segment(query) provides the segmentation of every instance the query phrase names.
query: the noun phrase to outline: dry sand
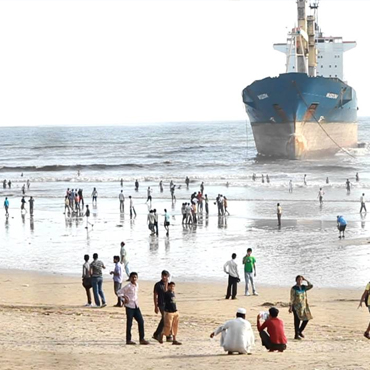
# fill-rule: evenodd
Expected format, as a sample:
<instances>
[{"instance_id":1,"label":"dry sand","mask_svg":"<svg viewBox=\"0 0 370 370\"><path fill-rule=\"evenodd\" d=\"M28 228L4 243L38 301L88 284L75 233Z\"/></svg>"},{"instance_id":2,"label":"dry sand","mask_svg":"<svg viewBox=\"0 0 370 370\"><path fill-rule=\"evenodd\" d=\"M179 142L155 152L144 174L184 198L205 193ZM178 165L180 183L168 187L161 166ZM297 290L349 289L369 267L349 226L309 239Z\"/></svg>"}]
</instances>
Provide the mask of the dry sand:
<instances>
[{"instance_id":1,"label":"dry sand","mask_svg":"<svg viewBox=\"0 0 370 370\"><path fill-rule=\"evenodd\" d=\"M181 319L178 339L183 342L182 346L171 346L168 342L161 345L150 339L160 318L153 312L152 293L153 282L140 282L139 300L145 323L146 338L152 342L149 346L125 346L125 310L112 307L115 302L112 281L106 276L103 286L107 298L108 306L102 309L84 308L85 294L78 277L51 275L14 271L1 271L0 276L1 287L0 304L0 369L69 369L105 368L114 369L230 369L248 367L255 369L369 369L369 359L368 354L370 341L362 336L370 317L366 308L356 310L362 290L328 290L315 288L308 293L314 319L309 323L305 332L306 338L301 341L293 341L293 318L286 307L289 295L289 287L260 287L258 297L245 297L241 295L234 301L224 299L225 285L218 283L177 283L177 301ZM216 327L234 316L238 307L246 307L247 319L251 321L257 341L252 356L242 355L228 356L219 345L219 337L212 341L208 336ZM269 353L261 346L256 327L256 315L269 307L263 305L270 302L280 307L280 317L284 320L289 347L285 353ZM133 323L133 341L138 339L137 324ZM239 284L239 294L243 289L244 284ZM318 283L311 278L313 284Z\"/></svg>"}]
</instances>

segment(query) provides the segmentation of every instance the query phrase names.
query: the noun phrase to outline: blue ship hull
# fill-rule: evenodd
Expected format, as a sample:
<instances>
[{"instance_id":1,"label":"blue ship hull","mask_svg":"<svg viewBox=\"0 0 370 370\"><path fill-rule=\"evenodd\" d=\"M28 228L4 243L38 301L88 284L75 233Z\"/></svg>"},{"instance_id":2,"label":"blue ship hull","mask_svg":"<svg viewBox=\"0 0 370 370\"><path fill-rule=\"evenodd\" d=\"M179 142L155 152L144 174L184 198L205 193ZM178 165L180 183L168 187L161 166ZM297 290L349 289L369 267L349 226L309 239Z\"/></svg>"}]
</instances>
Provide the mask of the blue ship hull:
<instances>
[{"instance_id":1,"label":"blue ship hull","mask_svg":"<svg viewBox=\"0 0 370 370\"><path fill-rule=\"evenodd\" d=\"M303 73L286 73L274 78L267 78L254 82L243 90L243 99L251 124L258 152L263 155L278 157L298 158L330 152L338 151L342 147L352 147L357 146L357 102L356 93L354 89L337 78L310 77Z\"/></svg>"}]
</instances>

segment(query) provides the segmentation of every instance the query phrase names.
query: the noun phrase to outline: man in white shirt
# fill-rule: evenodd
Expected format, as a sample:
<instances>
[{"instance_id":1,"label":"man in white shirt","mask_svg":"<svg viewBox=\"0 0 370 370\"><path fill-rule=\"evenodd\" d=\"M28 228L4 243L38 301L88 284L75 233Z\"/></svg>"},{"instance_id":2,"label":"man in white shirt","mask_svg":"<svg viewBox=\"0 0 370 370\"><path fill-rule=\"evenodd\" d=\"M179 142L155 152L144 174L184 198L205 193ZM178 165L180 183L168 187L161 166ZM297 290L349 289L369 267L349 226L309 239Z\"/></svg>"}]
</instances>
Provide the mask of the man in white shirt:
<instances>
[{"instance_id":1,"label":"man in white shirt","mask_svg":"<svg viewBox=\"0 0 370 370\"><path fill-rule=\"evenodd\" d=\"M139 287L137 282L138 278L138 274L135 272L131 272L130 277L130 283L118 291L117 292L117 296L123 297L124 301L124 305L126 309L126 345L135 345L136 343L131 340L131 331L133 319L137 321L139 329L140 344L145 345L149 344L149 342L145 340L144 327L144 322L138 303L138 289Z\"/></svg>"},{"instance_id":2,"label":"man in white shirt","mask_svg":"<svg viewBox=\"0 0 370 370\"><path fill-rule=\"evenodd\" d=\"M227 321L224 325L219 326L210 336L212 339L216 334L222 333L221 337L220 344L229 355L233 354L235 352L239 354L251 354L251 349L254 344L255 339L251 325L245 318L246 310L243 308L238 308L236 315L236 319L231 320Z\"/></svg>"},{"instance_id":3,"label":"man in white shirt","mask_svg":"<svg viewBox=\"0 0 370 370\"><path fill-rule=\"evenodd\" d=\"M360 199L361 203L360 214L364 208L365 212L366 214L367 212L365 204L365 194L363 193Z\"/></svg>"},{"instance_id":4,"label":"man in white shirt","mask_svg":"<svg viewBox=\"0 0 370 370\"><path fill-rule=\"evenodd\" d=\"M122 189L119 195L120 207L120 212L123 213L124 211L124 204L125 198L123 192L123 191Z\"/></svg>"},{"instance_id":5,"label":"man in white shirt","mask_svg":"<svg viewBox=\"0 0 370 370\"><path fill-rule=\"evenodd\" d=\"M133 200L131 196L129 196L130 202L130 218L132 218L134 213L135 217L136 217L136 212L133 204Z\"/></svg>"},{"instance_id":6,"label":"man in white shirt","mask_svg":"<svg viewBox=\"0 0 370 370\"><path fill-rule=\"evenodd\" d=\"M237 283L241 281L240 280L238 272L237 264L235 261L237 255L234 252L232 255L232 259L225 263L224 268L224 272L229 275L227 291L225 299L229 299L231 295L232 299L236 299L237 291Z\"/></svg>"}]
</instances>

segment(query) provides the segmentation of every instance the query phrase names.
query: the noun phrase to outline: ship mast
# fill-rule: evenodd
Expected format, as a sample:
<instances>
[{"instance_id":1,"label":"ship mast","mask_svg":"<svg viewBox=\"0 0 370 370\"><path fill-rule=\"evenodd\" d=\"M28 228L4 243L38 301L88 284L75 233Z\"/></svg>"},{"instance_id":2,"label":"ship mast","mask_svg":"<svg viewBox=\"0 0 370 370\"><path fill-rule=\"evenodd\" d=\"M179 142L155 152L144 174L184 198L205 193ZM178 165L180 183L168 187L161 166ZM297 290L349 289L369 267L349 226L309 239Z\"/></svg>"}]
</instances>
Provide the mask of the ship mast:
<instances>
[{"instance_id":1,"label":"ship mast","mask_svg":"<svg viewBox=\"0 0 370 370\"><path fill-rule=\"evenodd\" d=\"M296 57L297 73L307 73L306 62L308 37L306 32L307 28L306 8L306 4L307 0L297 0L298 22L298 37L296 37Z\"/></svg>"}]
</instances>

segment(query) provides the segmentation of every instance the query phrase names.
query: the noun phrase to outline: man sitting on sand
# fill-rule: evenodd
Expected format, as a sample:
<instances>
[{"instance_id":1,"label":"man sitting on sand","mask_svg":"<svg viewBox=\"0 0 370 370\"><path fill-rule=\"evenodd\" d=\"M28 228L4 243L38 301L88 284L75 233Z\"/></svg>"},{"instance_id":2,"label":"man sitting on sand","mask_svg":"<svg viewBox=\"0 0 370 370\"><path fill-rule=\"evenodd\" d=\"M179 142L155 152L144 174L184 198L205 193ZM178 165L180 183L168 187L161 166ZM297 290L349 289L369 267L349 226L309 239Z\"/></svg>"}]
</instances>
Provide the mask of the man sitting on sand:
<instances>
[{"instance_id":1,"label":"man sitting on sand","mask_svg":"<svg viewBox=\"0 0 370 370\"><path fill-rule=\"evenodd\" d=\"M260 313L257 317L257 326L261 339L263 347L264 346L271 352L277 351L282 352L286 349L286 345L287 341L284 331L284 325L282 320L277 317L279 312L278 308L272 307L269 310L269 314L265 321L262 325L260 323L261 317ZM267 327L267 332L263 330Z\"/></svg>"},{"instance_id":2,"label":"man sitting on sand","mask_svg":"<svg viewBox=\"0 0 370 370\"><path fill-rule=\"evenodd\" d=\"M229 355L233 354L235 352L241 354L251 354L251 349L254 344L254 336L251 325L245 318L246 313L246 309L242 308L238 308L236 315L236 319L231 320L227 321L224 325L219 326L210 336L212 339L216 334L222 333L221 337L220 344Z\"/></svg>"}]
</instances>

